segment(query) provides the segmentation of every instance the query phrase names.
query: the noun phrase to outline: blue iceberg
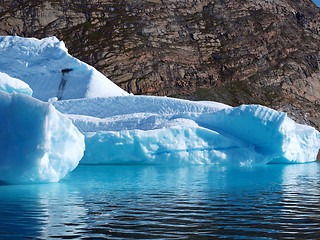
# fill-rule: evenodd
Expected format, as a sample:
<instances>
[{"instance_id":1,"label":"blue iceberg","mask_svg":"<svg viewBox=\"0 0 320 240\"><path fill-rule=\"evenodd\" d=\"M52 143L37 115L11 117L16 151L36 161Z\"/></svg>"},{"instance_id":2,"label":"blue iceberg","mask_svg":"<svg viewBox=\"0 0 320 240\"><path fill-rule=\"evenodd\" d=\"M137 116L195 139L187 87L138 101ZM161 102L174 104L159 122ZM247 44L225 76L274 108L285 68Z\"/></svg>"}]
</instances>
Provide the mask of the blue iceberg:
<instances>
[{"instance_id":1,"label":"blue iceberg","mask_svg":"<svg viewBox=\"0 0 320 240\"><path fill-rule=\"evenodd\" d=\"M86 137L86 149L84 158L81 160L81 164L120 164L125 163L148 164L179 164L183 163L208 164L224 164L293 163L303 163L315 161L320 145L320 133L313 128L308 126L297 124L284 113L259 105L244 105L234 108L220 103L210 102L196 102L164 97L136 96L68 100L55 102L54 105L58 110L67 115Z\"/></svg>"},{"instance_id":2,"label":"blue iceberg","mask_svg":"<svg viewBox=\"0 0 320 240\"><path fill-rule=\"evenodd\" d=\"M76 167L82 157L85 148L84 141L84 136L72 124L70 120L57 111L51 104L42 102L24 94L16 93L10 94L0 91L0 151L1 155L0 162L0 181L11 183L50 182L57 182Z\"/></svg>"},{"instance_id":3,"label":"blue iceberg","mask_svg":"<svg viewBox=\"0 0 320 240\"><path fill-rule=\"evenodd\" d=\"M165 97L145 96L133 96L118 87L94 68L69 55L63 43L54 37L42 39L13 37L0 37L0 90L10 92L19 92L31 95L33 89L33 95L37 100L22 94L11 94L1 93L0 113L1 129L1 152L4 156L1 161L0 180L26 182L31 181L38 182L57 181L76 166L83 155L85 135L86 150L80 163L85 164L236 164L297 163L315 162L320 146L320 133L311 127L295 123L284 113L259 105L245 105L234 107L214 102L196 102ZM54 104L44 103L38 100L48 101Z\"/></svg>"}]
</instances>

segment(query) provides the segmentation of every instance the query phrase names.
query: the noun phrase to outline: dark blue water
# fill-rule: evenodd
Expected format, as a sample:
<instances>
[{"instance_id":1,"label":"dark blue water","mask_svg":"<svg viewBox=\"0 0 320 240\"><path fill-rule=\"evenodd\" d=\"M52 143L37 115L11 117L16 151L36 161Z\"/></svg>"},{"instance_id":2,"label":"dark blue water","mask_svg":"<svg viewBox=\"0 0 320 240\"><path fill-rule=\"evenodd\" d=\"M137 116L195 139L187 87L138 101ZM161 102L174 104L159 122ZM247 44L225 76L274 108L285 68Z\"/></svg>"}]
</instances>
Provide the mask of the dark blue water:
<instances>
[{"instance_id":1,"label":"dark blue water","mask_svg":"<svg viewBox=\"0 0 320 240\"><path fill-rule=\"evenodd\" d=\"M260 167L237 167L199 166L178 167L174 166L80 166L59 183L30 185L0 185L0 239L320 239L320 163L299 165L268 165Z\"/></svg>"}]
</instances>

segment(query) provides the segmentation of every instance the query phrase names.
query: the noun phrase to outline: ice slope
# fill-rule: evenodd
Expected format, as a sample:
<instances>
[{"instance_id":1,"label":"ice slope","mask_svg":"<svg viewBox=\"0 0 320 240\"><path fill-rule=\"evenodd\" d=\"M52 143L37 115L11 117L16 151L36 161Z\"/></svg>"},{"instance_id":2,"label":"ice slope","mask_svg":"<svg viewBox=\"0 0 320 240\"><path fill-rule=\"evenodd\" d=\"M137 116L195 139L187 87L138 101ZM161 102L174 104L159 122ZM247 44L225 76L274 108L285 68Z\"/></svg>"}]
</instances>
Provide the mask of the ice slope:
<instances>
[{"instance_id":1,"label":"ice slope","mask_svg":"<svg viewBox=\"0 0 320 240\"><path fill-rule=\"evenodd\" d=\"M79 99L55 102L53 103L57 110L69 115L80 131L85 132L108 131L133 130L137 129L144 130L150 130L156 128L163 128L168 124L168 120L175 118L184 118L189 119L200 114L217 112L222 109L231 107L224 104L211 102L211 103L196 102L166 97L144 96L135 96L101 98L88 99Z\"/></svg>"},{"instance_id":2,"label":"ice slope","mask_svg":"<svg viewBox=\"0 0 320 240\"><path fill-rule=\"evenodd\" d=\"M15 36L5 36L0 38L0 72L4 72L12 77L17 78L27 83L32 88L34 97L47 102L49 98L57 97L59 99L65 99L88 98L129 95L128 93L121 89L102 74L92 67L71 56L68 52L63 42L54 37L45 38L41 40L33 38L23 38Z\"/></svg>"},{"instance_id":3,"label":"ice slope","mask_svg":"<svg viewBox=\"0 0 320 240\"><path fill-rule=\"evenodd\" d=\"M114 164L127 163L153 163L157 164L168 163L176 164L181 163L234 163L238 164L257 163L301 163L315 161L320 145L320 134L312 127L297 124L284 113L265 107L257 105L244 105L236 108L213 102L195 102L163 97L137 96L129 96L125 97L117 97L60 101L53 103L56 108L67 115L73 122L86 136L86 149L85 156L81 163L93 164L110 163Z\"/></svg>"},{"instance_id":4,"label":"ice slope","mask_svg":"<svg viewBox=\"0 0 320 240\"><path fill-rule=\"evenodd\" d=\"M12 93L13 91L19 93L23 93L27 95L32 96L32 90L29 86L29 85L22 81L18 79L10 77L10 76L4 73L0 72L0 91L3 91L8 93Z\"/></svg>"},{"instance_id":5,"label":"ice slope","mask_svg":"<svg viewBox=\"0 0 320 240\"><path fill-rule=\"evenodd\" d=\"M83 155L84 149L84 137L73 125L70 120L57 111L51 104L42 102L24 94L18 93L14 93L10 94L0 91L0 182L17 183L42 182L55 182L65 176L68 172L73 170L78 164Z\"/></svg>"}]
</instances>

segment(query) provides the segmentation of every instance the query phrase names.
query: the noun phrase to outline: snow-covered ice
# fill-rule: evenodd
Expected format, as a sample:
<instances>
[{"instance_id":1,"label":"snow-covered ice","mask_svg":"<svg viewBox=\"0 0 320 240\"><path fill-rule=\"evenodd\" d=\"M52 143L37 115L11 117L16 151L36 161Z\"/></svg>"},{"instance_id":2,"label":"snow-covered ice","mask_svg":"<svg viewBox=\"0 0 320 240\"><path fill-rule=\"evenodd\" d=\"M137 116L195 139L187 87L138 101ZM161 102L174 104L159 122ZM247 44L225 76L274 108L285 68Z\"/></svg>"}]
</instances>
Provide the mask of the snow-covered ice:
<instances>
[{"instance_id":1,"label":"snow-covered ice","mask_svg":"<svg viewBox=\"0 0 320 240\"><path fill-rule=\"evenodd\" d=\"M36 99L21 93L14 93L10 94L0 91L0 152L1 156L0 161L0 181L11 183L46 182L56 182L77 166L83 155L84 149L84 136L73 125L71 121L56 110L51 104L42 102Z\"/></svg>"},{"instance_id":2,"label":"snow-covered ice","mask_svg":"<svg viewBox=\"0 0 320 240\"><path fill-rule=\"evenodd\" d=\"M148 130L165 127L170 119L175 118L181 118L190 119L194 118L200 114L217 112L219 110L231 107L224 104L211 102L210 104L201 102L197 102L165 97L143 96L127 96L123 97L117 97L86 99L79 99L63 101L58 101L53 103L56 108L63 113L67 114L69 118L73 120L74 124L83 132L109 131L132 130L138 129L143 130Z\"/></svg>"},{"instance_id":3,"label":"snow-covered ice","mask_svg":"<svg viewBox=\"0 0 320 240\"><path fill-rule=\"evenodd\" d=\"M23 93L27 95L32 96L32 90L29 86L29 85L22 81L16 78L13 78L8 75L4 73L0 72L0 90L9 93L15 92L19 93Z\"/></svg>"},{"instance_id":4,"label":"snow-covered ice","mask_svg":"<svg viewBox=\"0 0 320 240\"><path fill-rule=\"evenodd\" d=\"M123 90L94 68L69 55L63 42L54 37L45 38L41 40L33 38L23 38L16 36L5 36L0 38L0 71L7 74L12 77L17 78L27 83L32 88L34 97L43 101L48 101L48 99L56 97L60 99L92 98L97 97L121 96L129 94Z\"/></svg>"},{"instance_id":5,"label":"snow-covered ice","mask_svg":"<svg viewBox=\"0 0 320 240\"><path fill-rule=\"evenodd\" d=\"M320 145L320 134L314 128L296 123L284 113L258 105L243 105L235 108L222 104L211 102L196 102L163 97L139 96L102 98L70 100L54 102L54 106L60 111L66 114L73 122L86 136L86 149L85 156L80 162L84 164L95 164L110 163L114 164L129 163L175 164L182 163L227 163L245 164L250 163L301 163L315 161Z\"/></svg>"}]
</instances>

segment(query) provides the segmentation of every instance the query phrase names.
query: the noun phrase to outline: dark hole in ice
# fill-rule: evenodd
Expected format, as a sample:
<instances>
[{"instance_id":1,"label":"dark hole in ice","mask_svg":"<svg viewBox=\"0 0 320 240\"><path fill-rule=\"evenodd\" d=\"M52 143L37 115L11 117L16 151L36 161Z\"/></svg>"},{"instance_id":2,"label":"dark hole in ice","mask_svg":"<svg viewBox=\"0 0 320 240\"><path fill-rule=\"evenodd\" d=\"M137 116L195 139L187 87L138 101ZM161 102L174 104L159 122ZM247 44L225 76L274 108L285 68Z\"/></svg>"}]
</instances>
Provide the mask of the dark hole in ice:
<instances>
[{"instance_id":1,"label":"dark hole in ice","mask_svg":"<svg viewBox=\"0 0 320 240\"><path fill-rule=\"evenodd\" d=\"M65 86L67 82L67 77L68 73L72 71L73 69L71 68L61 69L62 75L61 80L58 90L57 96L58 100L61 100L62 98L63 93Z\"/></svg>"},{"instance_id":2,"label":"dark hole in ice","mask_svg":"<svg viewBox=\"0 0 320 240\"><path fill-rule=\"evenodd\" d=\"M68 68L64 69L61 70L62 74L67 73L73 70L74 69Z\"/></svg>"}]
</instances>

